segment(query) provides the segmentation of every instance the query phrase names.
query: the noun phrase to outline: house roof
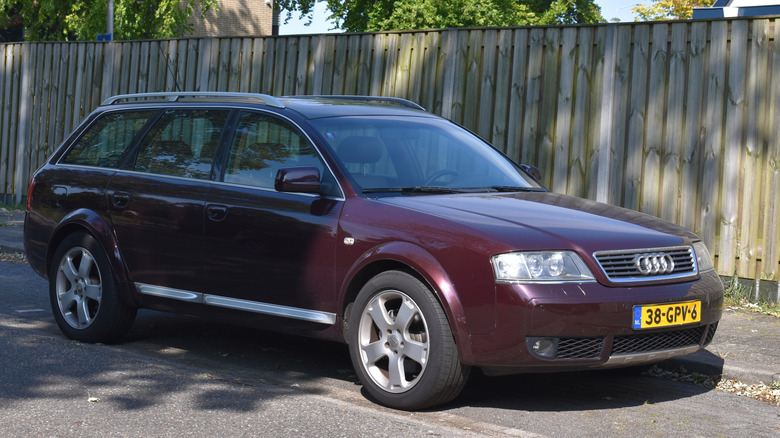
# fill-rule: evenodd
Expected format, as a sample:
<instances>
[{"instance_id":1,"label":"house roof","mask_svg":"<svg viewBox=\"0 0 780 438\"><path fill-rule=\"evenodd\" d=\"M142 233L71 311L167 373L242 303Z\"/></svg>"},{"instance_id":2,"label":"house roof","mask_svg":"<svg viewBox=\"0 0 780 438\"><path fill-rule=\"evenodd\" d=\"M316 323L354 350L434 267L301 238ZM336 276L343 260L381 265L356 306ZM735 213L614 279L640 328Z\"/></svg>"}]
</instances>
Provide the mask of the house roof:
<instances>
[{"instance_id":1,"label":"house roof","mask_svg":"<svg viewBox=\"0 0 780 438\"><path fill-rule=\"evenodd\" d=\"M692 19L698 19L732 17L776 15L780 15L780 0L717 0L712 7L704 8L694 8Z\"/></svg>"}]
</instances>

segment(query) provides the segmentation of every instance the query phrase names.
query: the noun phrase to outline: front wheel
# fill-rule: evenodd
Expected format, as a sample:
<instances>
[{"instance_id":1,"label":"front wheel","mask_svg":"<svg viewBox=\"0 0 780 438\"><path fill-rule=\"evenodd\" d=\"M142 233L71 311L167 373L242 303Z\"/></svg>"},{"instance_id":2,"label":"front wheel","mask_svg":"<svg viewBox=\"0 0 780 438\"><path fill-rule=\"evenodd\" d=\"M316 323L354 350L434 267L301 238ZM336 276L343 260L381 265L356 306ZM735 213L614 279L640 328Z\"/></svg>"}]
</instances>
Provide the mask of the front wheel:
<instances>
[{"instance_id":1,"label":"front wheel","mask_svg":"<svg viewBox=\"0 0 780 438\"><path fill-rule=\"evenodd\" d=\"M59 246L54 256L49 276L51 304L55 319L62 332L69 338L83 342L96 343L106 343L118 340L129 329L136 315L136 309L126 305L121 301L117 284L106 253L96 240L90 234L79 232L67 236Z\"/></svg>"},{"instance_id":2,"label":"front wheel","mask_svg":"<svg viewBox=\"0 0 780 438\"><path fill-rule=\"evenodd\" d=\"M460 363L452 333L444 311L436 298L426 286L413 276L399 271L388 271L375 276L361 289L349 316L348 342L353 365L368 394L379 403L389 407L407 410L421 409L448 402L456 397L464 387L470 370Z\"/></svg>"}]
</instances>

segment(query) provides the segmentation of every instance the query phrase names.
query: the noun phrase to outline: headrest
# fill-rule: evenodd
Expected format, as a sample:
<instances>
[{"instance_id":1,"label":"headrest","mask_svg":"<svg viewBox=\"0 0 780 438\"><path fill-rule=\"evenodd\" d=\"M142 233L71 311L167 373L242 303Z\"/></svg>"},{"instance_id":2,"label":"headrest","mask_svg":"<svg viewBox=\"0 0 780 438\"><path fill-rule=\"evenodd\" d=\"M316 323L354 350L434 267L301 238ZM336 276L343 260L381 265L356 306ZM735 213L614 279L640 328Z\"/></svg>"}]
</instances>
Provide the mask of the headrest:
<instances>
[{"instance_id":1,"label":"headrest","mask_svg":"<svg viewBox=\"0 0 780 438\"><path fill-rule=\"evenodd\" d=\"M351 136L344 139L340 144L338 149L340 158L346 163L373 164L379 162L382 156L383 150L383 145L379 138L367 136Z\"/></svg>"}]
</instances>

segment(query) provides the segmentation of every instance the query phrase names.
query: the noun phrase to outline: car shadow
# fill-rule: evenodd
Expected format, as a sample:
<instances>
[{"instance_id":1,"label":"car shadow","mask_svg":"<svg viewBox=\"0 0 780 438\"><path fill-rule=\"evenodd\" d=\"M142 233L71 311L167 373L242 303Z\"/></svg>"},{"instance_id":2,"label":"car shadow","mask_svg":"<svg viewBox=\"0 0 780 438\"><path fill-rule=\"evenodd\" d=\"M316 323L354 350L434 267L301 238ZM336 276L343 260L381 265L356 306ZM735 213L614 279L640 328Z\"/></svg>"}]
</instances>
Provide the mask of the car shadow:
<instances>
[{"instance_id":1,"label":"car shadow","mask_svg":"<svg viewBox=\"0 0 780 438\"><path fill-rule=\"evenodd\" d=\"M148 351L162 355L179 354L177 360L209 369L233 379L258 379L264 382L283 385L296 381L300 382L330 379L330 383L357 391L359 387L363 396L370 399L362 389L352 367L347 346L342 344L228 325L206 319L143 310L126 341L134 343ZM704 387L686 384L646 374L650 366L608 370L501 376L486 376L478 369L474 369L464 391L452 403L433 409L438 411L464 407L484 407L530 411L590 411L652 404L694 396L711 390Z\"/></svg>"}]
</instances>

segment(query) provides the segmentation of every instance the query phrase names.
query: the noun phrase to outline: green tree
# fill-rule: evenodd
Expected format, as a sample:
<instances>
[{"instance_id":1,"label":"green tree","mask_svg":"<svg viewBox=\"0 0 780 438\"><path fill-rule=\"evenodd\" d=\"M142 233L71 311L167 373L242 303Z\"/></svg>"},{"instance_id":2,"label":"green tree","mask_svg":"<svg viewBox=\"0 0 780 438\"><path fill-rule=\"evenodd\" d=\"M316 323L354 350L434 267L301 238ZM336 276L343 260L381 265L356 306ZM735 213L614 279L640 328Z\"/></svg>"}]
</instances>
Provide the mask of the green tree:
<instances>
[{"instance_id":1,"label":"green tree","mask_svg":"<svg viewBox=\"0 0 780 438\"><path fill-rule=\"evenodd\" d=\"M0 0L0 23L5 23L6 28L10 25L23 26L25 30L25 38L29 40L46 41L94 40L97 34L106 32L107 0ZM142 39L180 37L192 32L192 26L188 20L197 9L204 15L209 9L217 7L217 0L160 0L154 1L114 0L114 39Z\"/></svg>"},{"instance_id":2,"label":"green tree","mask_svg":"<svg viewBox=\"0 0 780 438\"><path fill-rule=\"evenodd\" d=\"M640 4L631 9L636 16L636 21L643 21L670 20L683 19L691 19L693 7L711 7L715 2L715 0L654 0L651 5Z\"/></svg>"},{"instance_id":3,"label":"green tree","mask_svg":"<svg viewBox=\"0 0 780 438\"><path fill-rule=\"evenodd\" d=\"M484 0L480 1L468 0L279 0L278 5L281 11L286 11L288 19L296 12L311 19L315 2L324 2L333 14L328 18L335 23L336 27L349 32L480 26L508 26L540 24L587 23L603 22L599 7L591 0Z\"/></svg>"}]
</instances>

